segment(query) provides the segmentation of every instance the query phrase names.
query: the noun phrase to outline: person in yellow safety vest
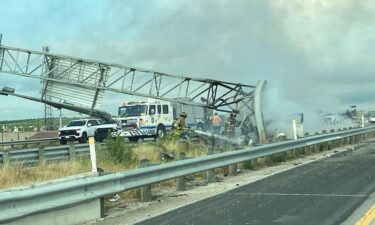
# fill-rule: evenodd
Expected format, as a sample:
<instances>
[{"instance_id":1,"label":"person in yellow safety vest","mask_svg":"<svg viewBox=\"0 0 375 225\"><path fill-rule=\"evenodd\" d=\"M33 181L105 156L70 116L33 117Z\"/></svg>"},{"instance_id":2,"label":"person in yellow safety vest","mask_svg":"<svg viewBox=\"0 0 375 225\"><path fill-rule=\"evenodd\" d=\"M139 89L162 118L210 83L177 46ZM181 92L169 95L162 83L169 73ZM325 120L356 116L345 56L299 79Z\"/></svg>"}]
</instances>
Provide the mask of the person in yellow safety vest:
<instances>
[{"instance_id":1,"label":"person in yellow safety vest","mask_svg":"<svg viewBox=\"0 0 375 225\"><path fill-rule=\"evenodd\" d=\"M221 119L215 111L215 114L211 116L210 116L209 120L210 119L212 123L213 131L215 134L219 134L220 133L221 123Z\"/></svg>"},{"instance_id":2,"label":"person in yellow safety vest","mask_svg":"<svg viewBox=\"0 0 375 225\"><path fill-rule=\"evenodd\" d=\"M183 113L180 113L180 117L173 122L172 129L172 139L177 139L181 138L182 135L185 127L186 125L185 118L186 120L187 114L185 112L181 112Z\"/></svg>"}]
</instances>

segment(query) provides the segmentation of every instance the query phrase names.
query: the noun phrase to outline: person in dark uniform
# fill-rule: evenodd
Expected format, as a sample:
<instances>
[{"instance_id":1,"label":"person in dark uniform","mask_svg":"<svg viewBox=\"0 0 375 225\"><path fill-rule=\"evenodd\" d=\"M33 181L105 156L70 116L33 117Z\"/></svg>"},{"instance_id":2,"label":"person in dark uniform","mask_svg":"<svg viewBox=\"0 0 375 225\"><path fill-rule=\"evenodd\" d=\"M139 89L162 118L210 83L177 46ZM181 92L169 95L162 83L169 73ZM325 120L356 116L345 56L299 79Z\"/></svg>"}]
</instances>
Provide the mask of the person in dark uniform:
<instances>
[{"instance_id":1,"label":"person in dark uniform","mask_svg":"<svg viewBox=\"0 0 375 225\"><path fill-rule=\"evenodd\" d=\"M235 132L236 120L236 115L233 111L228 118L225 125L225 135L227 135L229 137L234 137Z\"/></svg>"}]
</instances>

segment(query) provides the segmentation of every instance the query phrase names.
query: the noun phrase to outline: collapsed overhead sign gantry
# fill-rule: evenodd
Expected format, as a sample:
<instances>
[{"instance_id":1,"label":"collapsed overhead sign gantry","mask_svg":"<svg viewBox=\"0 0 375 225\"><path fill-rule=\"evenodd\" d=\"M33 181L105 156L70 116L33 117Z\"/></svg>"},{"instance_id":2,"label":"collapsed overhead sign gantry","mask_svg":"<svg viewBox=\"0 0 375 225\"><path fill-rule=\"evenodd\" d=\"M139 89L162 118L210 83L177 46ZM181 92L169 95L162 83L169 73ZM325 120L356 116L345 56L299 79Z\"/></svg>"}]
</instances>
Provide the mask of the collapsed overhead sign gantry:
<instances>
[{"instance_id":1,"label":"collapsed overhead sign gantry","mask_svg":"<svg viewBox=\"0 0 375 225\"><path fill-rule=\"evenodd\" d=\"M79 58L50 53L46 48L43 52L6 46L0 43L0 72L40 80L42 84L40 101L58 108L63 108L103 117L109 115L100 110L104 92L107 91L177 102L188 105L196 105L219 111L229 112L234 110L238 110L240 105L247 105L246 109L251 111L255 119L263 124L261 109L256 109L260 104L254 103L254 98L258 89L263 89L263 81L257 86L210 79L195 78L187 76L171 74L99 61Z\"/></svg>"}]
</instances>

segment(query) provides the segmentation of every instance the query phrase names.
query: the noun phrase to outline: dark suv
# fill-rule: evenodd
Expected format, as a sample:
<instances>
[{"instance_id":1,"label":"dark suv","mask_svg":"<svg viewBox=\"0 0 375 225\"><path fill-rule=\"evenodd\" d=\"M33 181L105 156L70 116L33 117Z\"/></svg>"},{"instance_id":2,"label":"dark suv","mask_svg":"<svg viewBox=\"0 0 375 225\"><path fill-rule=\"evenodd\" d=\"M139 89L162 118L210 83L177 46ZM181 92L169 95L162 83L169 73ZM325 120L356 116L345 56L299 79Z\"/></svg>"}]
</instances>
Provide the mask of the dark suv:
<instances>
[{"instance_id":1,"label":"dark suv","mask_svg":"<svg viewBox=\"0 0 375 225\"><path fill-rule=\"evenodd\" d=\"M96 127L95 133L94 136L95 140L101 142L109 136L112 136L112 132L117 131L117 121L113 120L104 120L100 125Z\"/></svg>"}]
</instances>

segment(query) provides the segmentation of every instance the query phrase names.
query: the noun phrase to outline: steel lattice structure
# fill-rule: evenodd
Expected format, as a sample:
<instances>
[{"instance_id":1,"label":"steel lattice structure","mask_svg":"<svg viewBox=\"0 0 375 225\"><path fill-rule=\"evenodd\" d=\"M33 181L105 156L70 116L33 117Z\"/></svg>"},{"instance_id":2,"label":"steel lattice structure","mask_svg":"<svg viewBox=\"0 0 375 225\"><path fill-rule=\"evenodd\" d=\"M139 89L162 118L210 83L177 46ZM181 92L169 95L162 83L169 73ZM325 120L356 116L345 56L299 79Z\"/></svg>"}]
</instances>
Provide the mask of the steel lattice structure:
<instances>
[{"instance_id":1,"label":"steel lattice structure","mask_svg":"<svg viewBox=\"0 0 375 225\"><path fill-rule=\"evenodd\" d=\"M58 108L66 108L92 115L101 115L105 114L100 109L104 91L108 91L176 102L188 105L196 105L220 111L228 112L239 109L239 105L247 104L247 108L255 114L254 98L256 91L256 86L209 79L192 78L187 76L175 75L138 68L92 60L49 53L48 49L37 51L5 46L0 43L0 72L15 75L41 80L42 85L40 101Z\"/></svg>"},{"instance_id":2,"label":"steel lattice structure","mask_svg":"<svg viewBox=\"0 0 375 225\"><path fill-rule=\"evenodd\" d=\"M104 90L120 93L160 99L178 101L187 104L192 104L197 105L196 101L203 99L206 101L200 103L209 108L224 111L228 111L227 107L235 109L235 104L239 102L244 98L252 97L255 86L209 79L200 79L183 76L179 76L115 64L111 64L98 61L89 60L36 51L3 46L0 46L0 72L43 80L42 98L44 99L48 96L62 100L66 99L67 93L58 92L58 90L65 91L72 87L85 89L86 95L94 95L93 101L89 102L92 108L96 108ZM89 103L85 101L87 96L75 96L77 103L85 106ZM88 89L92 92L87 93ZM77 101L81 98L81 102Z\"/></svg>"}]
</instances>

